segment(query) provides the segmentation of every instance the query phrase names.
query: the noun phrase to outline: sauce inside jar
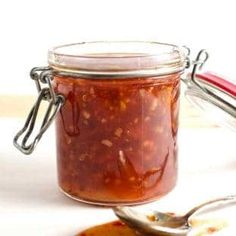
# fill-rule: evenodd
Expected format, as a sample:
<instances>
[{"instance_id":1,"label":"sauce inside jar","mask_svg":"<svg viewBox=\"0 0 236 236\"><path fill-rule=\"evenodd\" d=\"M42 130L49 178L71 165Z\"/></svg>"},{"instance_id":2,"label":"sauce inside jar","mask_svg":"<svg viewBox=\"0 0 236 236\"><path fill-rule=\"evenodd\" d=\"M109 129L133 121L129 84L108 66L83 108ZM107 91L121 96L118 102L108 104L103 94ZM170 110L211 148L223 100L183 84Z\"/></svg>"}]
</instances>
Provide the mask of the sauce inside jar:
<instances>
[{"instance_id":1,"label":"sauce inside jar","mask_svg":"<svg viewBox=\"0 0 236 236\"><path fill-rule=\"evenodd\" d=\"M177 167L177 139L179 92L180 72L166 76L126 78L84 78L58 75L54 77L54 91L65 96L65 104L61 109L56 121L57 133L57 150L59 185L63 192L75 199L87 202L106 205L125 204L133 204L147 202L156 199L170 191L176 183Z\"/></svg>"}]
</instances>

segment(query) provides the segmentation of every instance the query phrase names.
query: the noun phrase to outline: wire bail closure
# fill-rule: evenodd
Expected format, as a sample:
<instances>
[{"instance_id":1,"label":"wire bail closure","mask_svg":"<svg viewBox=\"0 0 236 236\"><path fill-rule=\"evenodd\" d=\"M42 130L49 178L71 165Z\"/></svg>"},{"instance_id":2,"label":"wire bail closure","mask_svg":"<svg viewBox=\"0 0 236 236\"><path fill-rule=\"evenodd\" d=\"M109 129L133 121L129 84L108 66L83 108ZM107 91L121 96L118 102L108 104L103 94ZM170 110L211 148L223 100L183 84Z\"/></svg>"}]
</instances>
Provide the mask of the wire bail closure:
<instances>
[{"instance_id":1,"label":"wire bail closure","mask_svg":"<svg viewBox=\"0 0 236 236\"><path fill-rule=\"evenodd\" d=\"M208 52L204 49L200 51L197 55L196 59L194 61L190 61L189 57L190 53L190 49L187 48L188 52L187 58L186 68L189 68L192 64L193 66L192 72L186 76L187 77L181 80L186 84L187 88L185 92L185 96L195 105L200 106L194 100L197 99L212 105L218 108L226 113L234 119L234 123L229 126L233 127L236 123L236 109L235 102L236 97L230 93L226 90L219 89L220 87L209 81L201 80L199 74L197 74L198 70L201 70L206 61L208 60L209 56Z\"/></svg>"},{"instance_id":2,"label":"wire bail closure","mask_svg":"<svg viewBox=\"0 0 236 236\"><path fill-rule=\"evenodd\" d=\"M202 88L201 83L200 85L196 79L196 77L197 71L202 69L202 68L206 62L208 60L209 56L208 52L204 49L200 50L197 55L196 59L191 61L190 56L191 51L188 47L184 46L182 47L187 51L186 54L186 68L190 68L192 65L193 67L191 74L186 79L182 79L183 82L188 86L195 84L197 86Z\"/></svg>"},{"instance_id":3,"label":"wire bail closure","mask_svg":"<svg viewBox=\"0 0 236 236\"><path fill-rule=\"evenodd\" d=\"M52 123L64 102L64 97L61 95L55 93L52 87L51 81L53 78L52 68L48 67L34 67L30 73L30 77L35 81L37 89L39 94L37 99L34 105L28 115L25 123L23 127L15 136L13 142L15 147L23 153L28 155L32 153L44 133ZM27 143L33 132L35 128L35 124L42 101L46 101L49 103L38 133L30 144ZM48 85L43 87L44 84ZM21 142L18 140L21 139Z\"/></svg>"}]
</instances>

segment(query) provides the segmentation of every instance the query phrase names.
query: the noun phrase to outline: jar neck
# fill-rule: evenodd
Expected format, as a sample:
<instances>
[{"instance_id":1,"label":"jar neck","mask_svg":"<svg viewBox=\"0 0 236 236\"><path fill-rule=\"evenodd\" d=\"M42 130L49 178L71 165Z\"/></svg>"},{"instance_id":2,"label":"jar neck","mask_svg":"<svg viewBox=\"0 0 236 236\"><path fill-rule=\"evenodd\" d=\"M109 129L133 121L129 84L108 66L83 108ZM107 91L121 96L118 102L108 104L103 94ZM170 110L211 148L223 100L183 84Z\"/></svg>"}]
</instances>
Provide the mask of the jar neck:
<instances>
[{"instance_id":1,"label":"jar neck","mask_svg":"<svg viewBox=\"0 0 236 236\"><path fill-rule=\"evenodd\" d=\"M181 72L186 68L187 62L186 50L183 49L174 45L149 42L92 42L88 43L83 43L59 46L49 50L48 59L49 65L56 71L65 73L71 73L76 75L85 76L121 77L133 77L142 76L140 77L166 75L174 73Z\"/></svg>"},{"instance_id":2,"label":"jar neck","mask_svg":"<svg viewBox=\"0 0 236 236\"><path fill-rule=\"evenodd\" d=\"M175 70L168 71L162 70L163 71L151 70L147 70L127 71L118 71L120 72L115 71L111 72L112 71L106 72L108 71L91 71L73 70L65 68L60 68L53 66L52 65L53 73L56 75L68 76L73 77L88 78L92 79L107 78L121 79L130 78L137 78L137 77L141 78L154 77L165 76L178 73L181 74L184 72L185 67L183 68L179 68Z\"/></svg>"}]
</instances>

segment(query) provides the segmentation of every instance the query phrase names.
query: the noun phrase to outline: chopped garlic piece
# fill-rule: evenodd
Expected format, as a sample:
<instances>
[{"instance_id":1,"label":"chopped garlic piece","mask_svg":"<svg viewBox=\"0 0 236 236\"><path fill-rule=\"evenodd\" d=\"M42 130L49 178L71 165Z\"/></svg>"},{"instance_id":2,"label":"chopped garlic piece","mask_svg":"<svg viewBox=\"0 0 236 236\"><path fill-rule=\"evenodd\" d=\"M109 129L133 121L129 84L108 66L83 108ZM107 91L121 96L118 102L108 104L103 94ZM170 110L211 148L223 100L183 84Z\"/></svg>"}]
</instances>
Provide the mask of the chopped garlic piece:
<instances>
[{"instance_id":1,"label":"chopped garlic piece","mask_svg":"<svg viewBox=\"0 0 236 236\"><path fill-rule=\"evenodd\" d=\"M122 133L123 133L123 129L121 128L117 128L114 133L117 137L121 137Z\"/></svg>"},{"instance_id":2,"label":"chopped garlic piece","mask_svg":"<svg viewBox=\"0 0 236 236\"><path fill-rule=\"evenodd\" d=\"M111 141L107 139L105 139L101 141L102 144L107 146L110 147L113 145Z\"/></svg>"},{"instance_id":3,"label":"chopped garlic piece","mask_svg":"<svg viewBox=\"0 0 236 236\"><path fill-rule=\"evenodd\" d=\"M84 118L87 119L89 119L91 115L90 114L90 113L84 110L82 113Z\"/></svg>"}]
</instances>

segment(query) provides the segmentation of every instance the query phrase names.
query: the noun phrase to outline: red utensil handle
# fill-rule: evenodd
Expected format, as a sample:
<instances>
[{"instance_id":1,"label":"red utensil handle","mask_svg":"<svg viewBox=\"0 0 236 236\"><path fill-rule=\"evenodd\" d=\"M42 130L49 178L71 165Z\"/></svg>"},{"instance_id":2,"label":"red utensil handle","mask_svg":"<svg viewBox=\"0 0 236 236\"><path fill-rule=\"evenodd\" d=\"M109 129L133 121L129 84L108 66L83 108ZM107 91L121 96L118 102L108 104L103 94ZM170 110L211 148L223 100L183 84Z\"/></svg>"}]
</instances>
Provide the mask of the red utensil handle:
<instances>
[{"instance_id":1,"label":"red utensil handle","mask_svg":"<svg viewBox=\"0 0 236 236\"><path fill-rule=\"evenodd\" d=\"M204 82L204 81L208 83L213 85L223 91L235 97L236 97L236 85L211 72L203 72L205 73L197 74L196 73L196 77Z\"/></svg>"}]
</instances>

